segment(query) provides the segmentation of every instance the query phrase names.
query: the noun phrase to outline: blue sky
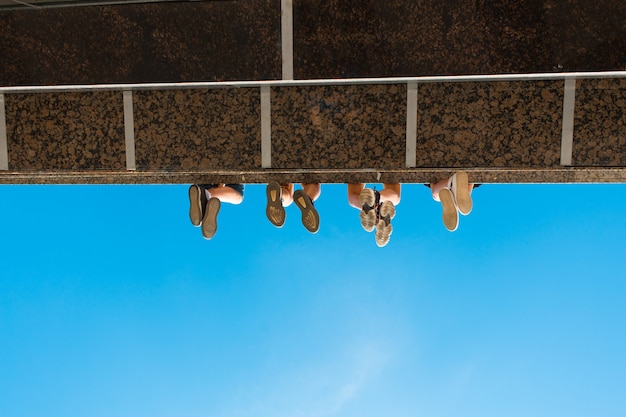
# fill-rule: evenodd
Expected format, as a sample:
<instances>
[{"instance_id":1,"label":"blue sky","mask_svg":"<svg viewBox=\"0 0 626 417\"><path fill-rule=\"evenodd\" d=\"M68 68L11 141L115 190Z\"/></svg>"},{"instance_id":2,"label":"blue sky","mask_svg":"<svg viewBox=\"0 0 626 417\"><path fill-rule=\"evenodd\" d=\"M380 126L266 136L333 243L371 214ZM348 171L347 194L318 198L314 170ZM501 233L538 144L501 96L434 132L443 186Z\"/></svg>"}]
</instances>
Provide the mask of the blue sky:
<instances>
[{"instance_id":1,"label":"blue sky","mask_svg":"<svg viewBox=\"0 0 626 417\"><path fill-rule=\"evenodd\" d=\"M345 185L324 185L317 206L321 216L321 231L313 236L302 227L296 205L288 208L285 228L276 230L265 218L264 185L248 185L242 206L222 205L216 238L206 242L188 220L187 186L0 186L0 217L3 267L0 273L0 416L223 416L227 417L418 416L626 416L626 273L624 268L626 192L625 184L533 185L486 185L474 192L474 212L461 219L459 230L451 234L442 226L440 208L423 185L405 185L390 244L381 250L360 226L357 211L347 206Z\"/></svg>"}]
</instances>

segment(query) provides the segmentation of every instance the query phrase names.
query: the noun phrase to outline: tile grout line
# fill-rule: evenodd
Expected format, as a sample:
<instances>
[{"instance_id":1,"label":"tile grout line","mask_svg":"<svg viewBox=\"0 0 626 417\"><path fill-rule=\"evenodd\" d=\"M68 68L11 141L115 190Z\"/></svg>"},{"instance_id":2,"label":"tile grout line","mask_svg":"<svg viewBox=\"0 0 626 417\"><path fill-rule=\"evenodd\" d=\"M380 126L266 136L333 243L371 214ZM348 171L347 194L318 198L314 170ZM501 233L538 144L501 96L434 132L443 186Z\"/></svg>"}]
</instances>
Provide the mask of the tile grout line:
<instances>
[{"instance_id":1,"label":"tile grout line","mask_svg":"<svg viewBox=\"0 0 626 417\"><path fill-rule=\"evenodd\" d=\"M0 93L0 170L8 170L8 148L7 135L6 124L5 105L5 101L4 94Z\"/></svg>"},{"instance_id":2,"label":"tile grout line","mask_svg":"<svg viewBox=\"0 0 626 417\"><path fill-rule=\"evenodd\" d=\"M269 86L260 86L261 100L261 168L271 168L271 95L270 97L271 91Z\"/></svg>"},{"instance_id":3,"label":"tile grout line","mask_svg":"<svg viewBox=\"0 0 626 417\"><path fill-rule=\"evenodd\" d=\"M417 129L417 104L418 84L414 82L409 82L407 85L407 111L406 134L406 167L411 168L416 166L416 151Z\"/></svg>"},{"instance_id":4,"label":"tile grout line","mask_svg":"<svg viewBox=\"0 0 626 417\"><path fill-rule=\"evenodd\" d=\"M126 165L126 170L136 170L135 149L134 123L133 104L133 99L132 90L123 90L124 114L125 141Z\"/></svg>"},{"instance_id":5,"label":"tile grout line","mask_svg":"<svg viewBox=\"0 0 626 417\"><path fill-rule=\"evenodd\" d=\"M562 126L561 151L560 164L566 166L572 165L574 116L575 104L576 79L566 79L564 85L563 111Z\"/></svg>"},{"instance_id":6,"label":"tile grout line","mask_svg":"<svg viewBox=\"0 0 626 417\"><path fill-rule=\"evenodd\" d=\"M293 57L293 0L281 0L281 33L282 55L282 80L294 80Z\"/></svg>"}]
</instances>

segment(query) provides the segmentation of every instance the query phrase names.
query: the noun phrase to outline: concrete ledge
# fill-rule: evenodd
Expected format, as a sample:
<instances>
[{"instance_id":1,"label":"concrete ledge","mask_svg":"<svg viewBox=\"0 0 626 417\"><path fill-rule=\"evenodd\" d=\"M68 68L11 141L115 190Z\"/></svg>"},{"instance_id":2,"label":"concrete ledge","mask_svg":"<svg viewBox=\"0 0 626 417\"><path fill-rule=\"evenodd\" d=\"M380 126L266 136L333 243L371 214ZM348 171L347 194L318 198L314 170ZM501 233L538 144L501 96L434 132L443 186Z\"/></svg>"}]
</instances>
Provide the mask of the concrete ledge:
<instances>
[{"instance_id":1,"label":"concrete ledge","mask_svg":"<svg viewBox=\"0 0 626 417\"><path fill-rule=\"evenodd\" d=\"M76 171L0 172L0 184L180 184L203 183L266 183L272 181L280 182L309 183L313 182L326 183L377 183L381 182L396 183L430 183L449 176L457 169L453 168L437 169L431 168L403 170L277 170L169 172L149 171L136 172L128 171ZM626 183L626 167L612 168L564 167L553 169L463 169L468 173L470 181L477 183Z\"/></svg>"}]
</instances>

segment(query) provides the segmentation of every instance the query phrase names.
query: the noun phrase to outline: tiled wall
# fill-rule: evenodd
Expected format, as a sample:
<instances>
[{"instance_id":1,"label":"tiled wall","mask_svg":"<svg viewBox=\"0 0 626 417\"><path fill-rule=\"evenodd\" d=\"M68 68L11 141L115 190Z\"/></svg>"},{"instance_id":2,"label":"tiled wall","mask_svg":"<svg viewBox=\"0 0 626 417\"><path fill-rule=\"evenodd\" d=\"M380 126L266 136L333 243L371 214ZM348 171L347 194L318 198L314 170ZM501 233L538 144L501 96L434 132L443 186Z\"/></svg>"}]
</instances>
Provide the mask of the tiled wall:
<instances>
[{"instance_id":1,"label":"tiled wall","mask_svg":"<svg viewBox=\"0 0 626 417\"><path fill-rule=\"evenodd\" d=\"M271 169L262 168L261 97L260 87L137 91L133 92L134 134L137 172L223 172L289 170L406 170L407 84L378 85L292 86L272 87L270 97L271 139ZM417 115L416 169L560 169L564 82L558 81L532 81L453 83L420 83L417 89ZM26 94L5 94L9 171L19 171L126 170L123 95L121 91ZM626 163L626 79L578 80L575 99L572 167L624 167Z\"/></svg>"}]
</instances>

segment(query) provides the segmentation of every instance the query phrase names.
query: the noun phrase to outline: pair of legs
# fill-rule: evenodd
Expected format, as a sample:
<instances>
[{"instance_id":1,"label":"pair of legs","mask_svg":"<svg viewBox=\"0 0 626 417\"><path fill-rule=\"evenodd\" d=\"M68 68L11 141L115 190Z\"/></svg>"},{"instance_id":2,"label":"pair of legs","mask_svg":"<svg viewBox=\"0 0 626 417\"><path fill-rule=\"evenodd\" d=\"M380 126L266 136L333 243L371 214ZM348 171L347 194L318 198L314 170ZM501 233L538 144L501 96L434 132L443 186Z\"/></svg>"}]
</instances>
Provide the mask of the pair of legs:
<instances>
[{"instance_id":1,"label":"pair of legs","mask_svg":"<svg viewBox=\"0 0 626 417\"><path fill-rule=\"evenodd\" d=\"M217 218L222 202L233 204L240 204L243 200L244 192L244 188L243 184L207 184L199 185L195 184L189 187L189 199L190 203L189 216L193 225L197 227L202 226L202 234L205 239L212 239L217 230Z\"/></svg>"},{"instance_id":2,"label":"pair of legs","mask_svg":"<svg viewBox=\"0 0 626 417\"><path fill-rule=\"evenodd\" d=\"M459 213L463 215L468 215L472 209L472 203L471 194L474 187L474 183L469 183L467 173L462 171L456 173L449 178L435 183L431 183L430 186L432 197L436 202L441 202L443 211L442 217L445 227L450 231L454 231L458 228L459 218Z\"/></svg>"},{"instance_id":3,"label":"pair of legs","mask_svg":"<svg viewBox=\"0 0 626 417\"><path fill-rule=\"evenodd\" d=\"M400 203L401 184L391 184L383 183L383 188L380 192L369 188L365 188L365 183L348 184L347 188L348 192L348 201L351 206L360 210L361 225L366 231L370 232L376 229L375 238L376 242L379 247L385 246L389 241L392 231L391 220L395 215L395 206Z\"/></svg>"},{"instance_id":4,"label":"pair of legs","mask_svg":"<svg viewBox=\"0 0 626 417\"><path fill-rule=\"evenodd\" d=\"M294 202L301 211L302 217L302 223L309 232L313 233L317 233L320 224L319 215L313 204L319 197L321 193L321 185L318 183L313 183L301 184L302 189L294 191L294 183L280 184L273 182L268 184L266 191L267 199L266 214L271 223L280 228L284 225L286 214L284 207L287 207Z\"/></svg>"}]
</instances>

